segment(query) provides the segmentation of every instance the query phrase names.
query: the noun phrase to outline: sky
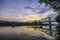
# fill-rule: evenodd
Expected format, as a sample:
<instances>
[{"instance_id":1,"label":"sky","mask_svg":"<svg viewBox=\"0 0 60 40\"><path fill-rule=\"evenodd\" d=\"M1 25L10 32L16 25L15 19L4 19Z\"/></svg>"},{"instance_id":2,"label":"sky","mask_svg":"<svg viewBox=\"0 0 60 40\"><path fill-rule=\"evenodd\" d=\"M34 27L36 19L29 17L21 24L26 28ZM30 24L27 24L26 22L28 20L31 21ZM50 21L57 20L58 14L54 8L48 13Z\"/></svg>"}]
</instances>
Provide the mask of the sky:
<instances>
[{"instance_id":1,"label":"sky","mask_svg":"<svg viewBox=\"0 0 60 40\"><path fill-rule=\"evenodd\" d=\"M38 0L0 0L0 22L1 20L6 21L17 21L24 22L29 21L40 20L50 16L51 17L55 17L59 14L56 14L56 12L53 12L55 11L51 8L50 8L49 4L47 7L43 2L42 4L38 3ZM45 6L46 6L46 7L45 8Z\"/></svg>"}]
</instances>

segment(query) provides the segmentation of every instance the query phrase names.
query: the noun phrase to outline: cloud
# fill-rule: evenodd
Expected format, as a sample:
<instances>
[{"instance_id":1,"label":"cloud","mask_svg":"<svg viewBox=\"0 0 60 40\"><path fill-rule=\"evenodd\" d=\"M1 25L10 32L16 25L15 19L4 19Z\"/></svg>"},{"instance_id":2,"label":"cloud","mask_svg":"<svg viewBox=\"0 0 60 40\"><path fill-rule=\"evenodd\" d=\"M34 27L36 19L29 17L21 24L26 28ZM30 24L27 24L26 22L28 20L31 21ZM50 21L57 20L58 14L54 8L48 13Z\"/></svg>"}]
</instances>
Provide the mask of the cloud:
<instances>
[{"instance_id":1,"label":"cloud","mask_svg":"<svg viewBox=\"0 0 60 40\"><path fill-rule=\"evenodd\" d=\"M33 8L29 6L28 6L24 8L27 9L35 9Z\"/></svg>"},{"instance_id":2,"label":"cloud","mask_svg":"<svg viewBox=\"0 0 60 40\"><path fill-rule=\"evenodd\" d=\"M49 17L49 15L55 14L56 12L55 13L52 9L51 11L47 11L46 13L42 15L42 19Z\"/></svg>"},{"instance_id":3,"label":"cloud","mask_svg":"<svg viewBox=\"0 0 60 40\"><path fill-rule=\"evenodd\" d=\"M58 13L54 13L56 14L52 14L48 15L49 17L56 18L57 15L58 17Z\"/></svg>"},{"instance_id":4,"label":"cloud","mask_svg":"<svg viewBox=\"0 0 60 40\"><path fill-rule=\"evenodd\" d=\"M29 6L24 7L24 9L29 9L33 11L34 12L42 14L45 13L45 12L50 10L50 8L48 7L41 7L39 4L37 7L33 7Z\"/></svg>"},{"instance_id":5,"label":"cloud","mask_svg":"<svg viewBox=\"0 0 60 40\"><path fill-rule=\"evenodd\" d=\"M42 18L45 18L48 17L48 15L49 15L55 12L52 12L53 11L52 9L49 9L49 7L44 7L44 4L40 5L37 3L37 1L35 2L35 0L33 1L32 0L29 0L30 1L30 3L27 2L27 0L24 1L24 0L0 0L0 1L3 1L0 3L0 20L8 20L8 21L22 21L23 22L23 21L33 21L33 20L41 20ZM31 1L32 1L32 2ZM52 13L51 13L52 12Z\"/></svg>"},{"instance_id":6,"label":"cloud","mask_svg":"<svg viewBox=\"0 0 60 40\"><path fill-rule=\"evenodd\" d=\"M31 7L27 8L27 10L25 9L26 14L29 14L24 17L28 17L26 19L31 18L29 20L33 20L34 19L34 20L40 20L45 18L48 17L49 15L51 15L51 14L55 14L55 12L52 9L47 9L45 10L45 8L42 8L41 10L37 10L35 12L33 10L29 9ZM42 10L45 13L37 13L39 11L40 12ZM46 10L48 10L47 12ZM45 10L45 12L44 11ZM44 10L43 9L44 9Z\"/></svg>"},{"instance_id":7,"label":"cloud","mask_svg":"<svg viewBox=\"0 0 60 40\"><path fill-rule=\"evenodd\" d=\"M21 13L17 15L17 14L15 15L15 12L13 14L11 14L8 12L7 15L0 15L0 18L1 20L10 20L10 21L22 21L23 22L23 21L34 21L34 20L40 20L45 18L48 17L48 15L50 15L50 14L54 14L53 10L50 11L46 11L44 14L40 14L33 11L31 10L27 10L25 9L23 10L23 14L22 14ZM6 12L6 11L5 12ZM18 12L17 12L18 13ZM3 14L4 14L4 13ZM9 13L9 14L8 13Z\"/></svg>"}]
</instances>

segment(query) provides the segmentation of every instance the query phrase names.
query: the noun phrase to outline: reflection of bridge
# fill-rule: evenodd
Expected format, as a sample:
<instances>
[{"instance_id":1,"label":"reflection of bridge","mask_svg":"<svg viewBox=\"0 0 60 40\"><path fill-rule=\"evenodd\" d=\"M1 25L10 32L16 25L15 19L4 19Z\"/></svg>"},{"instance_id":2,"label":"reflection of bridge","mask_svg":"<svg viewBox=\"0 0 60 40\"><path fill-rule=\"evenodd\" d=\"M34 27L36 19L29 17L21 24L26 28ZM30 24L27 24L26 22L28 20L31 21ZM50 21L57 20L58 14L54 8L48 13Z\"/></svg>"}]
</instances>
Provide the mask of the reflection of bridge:
<instances>
[{"instance_id":1,"label":"reflection of bridge","mask_svg":"<svg viewBox=\"0 0 60 40\"><path fill-rule=\"evenodd\" d=\"M57 31L52 29L52 26L56 26L58 24L55 19L52 19L49 17L40 21L37 21L36 20L34 21L36 25L38 23L40 22L40 27L39 28L43 29L43 32L46 32L47 33L49 32L50 35L52 35L52 32L56 32ZM49 29L43 28L43 26L48 26L49 27ZM35 28L38 27L35 25ZM55 33L55 36L56 36L56 33ZM52 22L53 22L53 23ZM45 30L45 31L44 31Z\"/></svg>"}]
</instances>

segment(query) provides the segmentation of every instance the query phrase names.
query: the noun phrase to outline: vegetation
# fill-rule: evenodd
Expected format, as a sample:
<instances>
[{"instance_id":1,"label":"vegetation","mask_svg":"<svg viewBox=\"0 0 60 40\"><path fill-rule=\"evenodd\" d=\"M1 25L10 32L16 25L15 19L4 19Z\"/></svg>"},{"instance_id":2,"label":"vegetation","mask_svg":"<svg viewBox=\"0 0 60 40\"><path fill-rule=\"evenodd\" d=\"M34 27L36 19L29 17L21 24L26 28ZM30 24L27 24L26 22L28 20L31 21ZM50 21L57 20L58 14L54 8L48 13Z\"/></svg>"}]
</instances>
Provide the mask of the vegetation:
<instances>
[{"instance_id":1,"label":"vegetation","mask_svg":"<svg viewBox=\"0 0 60 40\"><path fill-rule=\"evenodd\" d=\"M36 25L40 25L40 23L36 24L35 22L14 22L4 21L0 21L0 26L27 26ZM47 25L48 25L48 24L47 23Z\"/></svg>"},{"instance_id":2,"label":"vegetation","mask_svg":"<svg viewBox=\"0 0 60 40\"><path fill-rule=\"evenodd\" d=\"M59 13L59 14L56 18L57 22L59 23L57 27L56 28L58 36L57 35L57 40L60 40L60 0L39 0L39 2L40 4L45 3L47 7L49 4L51 9L52 8L53 8L55 12Z\"/></svg>"},{"instance_id":3,"label":"vegetation","mask_svg":"<svg viewBox=\"0 0 60 40\"><path fill-rule=\"evenodd\" d=\"M45 26L50 24L43 24L40 22L35 22L37 23L33 22L12 22L4 21L0 21L0 26L34 26L36 25L41 26ZM52 24L50 25L54 25L56 24Z\"/></svg>"}]
</instances>

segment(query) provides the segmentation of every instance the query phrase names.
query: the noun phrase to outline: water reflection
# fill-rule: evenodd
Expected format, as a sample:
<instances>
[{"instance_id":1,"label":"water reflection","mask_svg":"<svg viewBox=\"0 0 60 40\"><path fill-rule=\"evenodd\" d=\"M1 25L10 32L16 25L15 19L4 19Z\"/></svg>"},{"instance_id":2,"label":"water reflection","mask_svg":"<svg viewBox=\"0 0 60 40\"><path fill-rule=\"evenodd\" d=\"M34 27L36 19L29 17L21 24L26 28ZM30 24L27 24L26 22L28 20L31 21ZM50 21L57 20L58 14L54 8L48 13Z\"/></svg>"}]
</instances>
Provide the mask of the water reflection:
<instances>
[{"instance_id":1,"label":"water reflection","mask_svg":"<svg viewBox=\"0 0 60 40\"><path fill-rule=\"evenodd\" d=\"M0 33L8 33L6 32L15 33L13 32L19 33L24 31L24 32L28 30L27 27L23 26L24 27L13 27L15 28L9 27L0 27Z\"/></svg>"},{"instance_id":2,"label":"water reflection","mask_svg":"<svg viewBox=\"0 0 60 40\"><path fill-rule=\"evenodd\" d=\"M35 29L30 26L18 26L13 28L11 27L0 27L0 39L7 40L34 40L32 39L37 40L49 40L47 39L52 40L53 38L46 34L40 31L42 30L38 28L36 28L36 31L34 30Z\"/></svg>"}]
</instances>

